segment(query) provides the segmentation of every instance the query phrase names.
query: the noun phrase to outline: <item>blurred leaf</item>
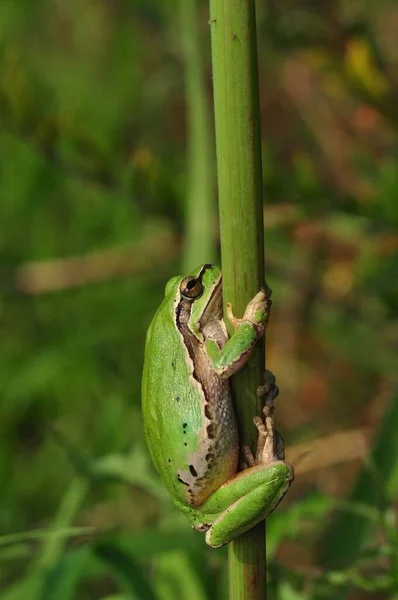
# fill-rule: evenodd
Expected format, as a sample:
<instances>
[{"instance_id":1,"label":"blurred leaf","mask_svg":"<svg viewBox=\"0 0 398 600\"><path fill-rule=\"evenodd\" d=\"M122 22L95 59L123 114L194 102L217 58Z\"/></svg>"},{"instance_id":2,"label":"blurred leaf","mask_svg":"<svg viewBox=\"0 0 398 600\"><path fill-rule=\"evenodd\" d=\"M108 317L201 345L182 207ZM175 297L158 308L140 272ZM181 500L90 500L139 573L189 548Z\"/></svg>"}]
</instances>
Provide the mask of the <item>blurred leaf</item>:
<instances>
[{"instance_id":1,"label":"blurred leaf","mask_svg":"<svg viewBox=\"0 0 398 600\"><path fill-rule=\"evenodd\" d=\"M371 507L375 507L384 512L386 507L385 491L398 459L398 437L396 433L398 425L398 390L393 388L389 400L389 404L381 422L378 434L373 447L369 463L363 466L350 499L354 503L367 504ZM339 512L334 517L323 538L321 557L322 564L336 568L343 568L351 565L361 552L370 534L374 528L374 523L359 512Z\"/></svg>"},{"instance_id":2,"label":"blurred leaf","mask_svg":"<svg viewBox=\"0 0 398 600\"><path fill-rule=\"evenodd\" d=\"M22 402L26 402L27 398L31 398L47 389L49 381L57 379L60 376L65 364L65 357L60 350L53 348L40 353L37 353L35 357L29 359L23 367L23 377L19 376L10 381L3 396L5 404L5 408L10 408L10 404L14 410Z\"/></svg>"},{"instance_id":3,"label":"blurred leaf","mask_svg":"<svg viewBox=\"0 0 398 600\"><path fill-rule=\"evenodd\" d=\"M160 553L154 561L155 567L155 585L159 600L175 600L188 598L194 600L206 600L207 596L201 580L193 567L192 560L185 553L179 552Z\"/></svg>"},{"instance_id":4,"label":"blurred leaf","mask_svg":"<svg viewBox=\"0 0 398 600\"><path fill-rule=\"evenodd\" d=\"M50 568L48 571L43 573L43 581L40 593L36 596L37 600L71 600L75 599L75 591L80 579L85 573L85 569L87 560L91 551L92 550L88 547L77 550L68 552L60 558L55 567Z\"/></svg>"},{"instance_id":5,"label":"blurred leaf","mask_svg":"<svg viewBox=\"0 0 398 600\"><path fill-rule=\"evenodd\" d=\"M48 529L35 530L0 536L0 547L17 545L29 542L33 542L44 541L49 538L58 536L70 538L72 536L79 536L92 533L93 529L90 527L78 527L74 528L68 528L64 530L52 531Z\"/></svg>"},{"instance_id":6,"label":"blurred leaf","mask_svg":"<svg viewBox=\"0 0 398 600\"><path fill-rule=\"evenodd\" d=\"M153 494L153 496L166 503L170 500L169 496L163 486L159 486L159 478L155 474L150 462L148 452L141 446L135 445L132 451L127 455L114 454L105 456L101 458L90 460L83 456L80 451L71 444L60 431L53 429L52 432L56 440L63 448L66 452L69 459L75 468L79 475L97 481L111 481L113 480L139 486L143 489Z\"/></svg>"},{"instance_id":7,"label":"blurred leaf","mask_svg":"<svg viewBox=\"0 0 398 600\"><path fill-rule=\"evenodd\" d=\"M20 580L16 583L9 586L6 590L2 590L1 599L4 600L26 600L27 598L31 599L35 598L35 594L41 581L39 573L33 573L33 574Z\"/></svg>"},{"instance_id":8,"label":"blurred leaf","mask_svg":"<svg viewBox=\"0 0 398 600\"><path fill-rule=\"evenodd\" d=\"M164 486L159 484L159 478L155 473L149 458L149 454L147 450L140 445L136 444L128 455L108 455L97 460L93 463L92 472L95 477L106 478L115 478L130 484L139 486L146 490L159 500L165 503L169 502L170 498Z\"/></svg>"},{"instance_id":9,"label":"blurred leaf","mask_svg":"<svg viewBox=\"0 0 398 600\"><path fill-rule=\"evenodd\" d=\"M88 482L80 478L75 478L72 482L69 488L63 497L53 522L51 528L56 535L49 538L43 545L43 547L37 559L37 564L39 568L47 569L52 566L56 565L61 556L67 540L67 535L62 536L58 535L60 531L66 531L80 508L87 493L88 489Z\"/></svg>"},{"instance_id":10,"label":"blurred leaf","mask_svg":"<svg viewBox=\"0 0 398 600\"><path fill-rule=\"evenodd\" d=\"M307 594L302 594L294 589L289 583L285 582L280 585L278 589L278 600L309 600Z\"/></svg>"},{"instance_id":11,"label":"blurred leaf","mask_svg":"<svg viewBox=\"0 0 398 600\"><path fill-rule=\"evenodd\" d=\"M145 576L142 569L129 554L119 548L115 544L107 543L100 543L94 546L95 555L107 564L110 570L114 575L116 579L121 581L130 591L131 597L140 600L156 600L156 597Z\"/></svg>"},{"instance_id":12,"label":"blurred leaf","mask_svg":"<svg viewBox=\"0 0 398 600\"><path fill-rule=\"evenodd\" d=\"M135 560L146 560L151 559L159 554L181 550L188 551L206 548L203 537L189 528L185 519L183 528L174 530L147 529L141 533L131 534L125 534L117 533L113 534L111 540L117 544L117 546L130 555L134 556Z\"/></svg>"},{"instance_id":13,"label":"blurred leaf","mask_svg":"<svg viewBox=\"0 0 398 600\"><path fill-rule=\"evenodd\" d=\"M91 479L93 476L93 467L91 461L85 457L82 453L71 444L69 442L61 432L55 428L51 428L51 432L53 435L56 441L63 449L66 453L68 459L71 463L75 469L78 475L86 479Z\"/></svg>"},{"instance_id":14,"label":"blurred leaf","mask_svg":"<svg viewBox=\"0 0 398 600\"><path fill-rule=\"evenodd\" d=\"M275 554L279 546L284 539L294 539L299 537L305 523L309 521L316 523L322 520L333 507L336 503L332 498L313 493L295 503L285 510L281 507L269 516L267 520L267 554L268 558L272 558Z\"/></svg>"}]
</instances>

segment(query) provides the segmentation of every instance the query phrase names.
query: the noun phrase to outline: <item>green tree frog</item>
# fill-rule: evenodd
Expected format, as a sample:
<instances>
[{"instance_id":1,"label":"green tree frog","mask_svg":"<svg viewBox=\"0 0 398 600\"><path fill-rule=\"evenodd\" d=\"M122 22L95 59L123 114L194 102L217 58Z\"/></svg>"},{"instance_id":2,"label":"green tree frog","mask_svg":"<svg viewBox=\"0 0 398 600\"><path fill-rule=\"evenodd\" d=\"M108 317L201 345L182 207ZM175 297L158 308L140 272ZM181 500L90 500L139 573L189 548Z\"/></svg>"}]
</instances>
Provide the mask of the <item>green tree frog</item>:
<instances>
[{"instance_id":1,"label":"green tree frog","mask_svg":"<svg viewBox=\"0 0 398 600\"><path fill-rule=\"evenodd\" d=\"M255 458L248 447L241 449L247 465L243 471L238 472L239 447L237 426L230 391L228 379L245 364L257 340L262 336L269 317L270 291L261 290L249 303L242 318L235 317L231 305L227 305L227 314L235 332L229 338L222 316L222 275L219 267L205 264L186 277L173 277L166 286L164 299L154 317L147 334L142 386L143 416L146 437L153 461L176 505L188 518L195 529L206 532L206 544L216 548L228 543L261 521L274 509L286 492L293 478L293 469L284 459L283 441L274 429L273 414L273 401L278 392L273 375L266 371L266 382L260 393L265 396L264 419L256 417L254 422L258 430L258 445Z\"/></svg>"}]
</instances>

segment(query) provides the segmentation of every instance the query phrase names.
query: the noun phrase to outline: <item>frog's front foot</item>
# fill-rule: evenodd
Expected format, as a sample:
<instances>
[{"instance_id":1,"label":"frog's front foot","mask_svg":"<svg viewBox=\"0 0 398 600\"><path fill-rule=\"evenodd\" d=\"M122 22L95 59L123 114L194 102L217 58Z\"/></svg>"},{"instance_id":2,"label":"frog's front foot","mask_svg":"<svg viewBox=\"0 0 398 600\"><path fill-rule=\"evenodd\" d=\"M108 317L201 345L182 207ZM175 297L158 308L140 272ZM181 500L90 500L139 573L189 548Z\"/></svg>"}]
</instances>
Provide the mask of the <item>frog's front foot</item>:
<instances>
[{"instance_id":1,"label":"frog's front foot","mask_svg":"<svg viewBox=\"0 0 398 600\"><path fill-rule=\"evenodd\" d=\"M265 289L260 290L248 304L246 307L243 317L239 318L235 316L231 303L226 303L226 310L228 318L235 331L244 323L250 323L258 329L261 335L267 324L269 319L272 302L270 298L272 291L265 283Z\"/></svg>"}]
</instances>

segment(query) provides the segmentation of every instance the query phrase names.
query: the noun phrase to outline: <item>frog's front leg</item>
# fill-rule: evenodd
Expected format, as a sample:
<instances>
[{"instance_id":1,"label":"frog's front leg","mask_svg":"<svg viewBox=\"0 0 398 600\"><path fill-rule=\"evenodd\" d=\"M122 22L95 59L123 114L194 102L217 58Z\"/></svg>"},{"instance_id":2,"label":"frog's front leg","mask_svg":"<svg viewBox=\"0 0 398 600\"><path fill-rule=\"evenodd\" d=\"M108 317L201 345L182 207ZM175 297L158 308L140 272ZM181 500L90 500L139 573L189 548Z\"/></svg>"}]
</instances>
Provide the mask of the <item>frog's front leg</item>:
<instances>
[{"instance_id":1,"label":"frog's front leg","mask_svg":"<svg viewBox=\"0 0 398 600\"><path fill-rule=\"evenodd\" d=\"M248 304L242 318L237 318L233 313L231 303L226 306L228 318L235 331L225 343L220 344L219 324L211 321L204 330L206 353L212 367L220 377L227 378L239 371L248 359L257 340L263 335L269 319L271 303L270 297L272 292L267 286L265 290L261 290Z\"/></svg>"},{"instance_id":2,"label":"frog's front leg","mask_svg":"<svg viewBox=\"0 0 398 600\"><path fill-rule=\"evenodd\" d=\"M255 459L246 448L245 453L246 459L251 466L238 474L223 485L200 508L200 524L196 523L198 528L207 523L209 528L206 534L206 542L213 547L219 547L228 543L250 529L267 516L278 504L285 494L289 487L294 475L292 466L283 460L283 444L282 439L274 429L273 407L268 404L264 407L264 421L257 416L254 420L259 433L258 446Z\"/></svg>"}]
</instances>

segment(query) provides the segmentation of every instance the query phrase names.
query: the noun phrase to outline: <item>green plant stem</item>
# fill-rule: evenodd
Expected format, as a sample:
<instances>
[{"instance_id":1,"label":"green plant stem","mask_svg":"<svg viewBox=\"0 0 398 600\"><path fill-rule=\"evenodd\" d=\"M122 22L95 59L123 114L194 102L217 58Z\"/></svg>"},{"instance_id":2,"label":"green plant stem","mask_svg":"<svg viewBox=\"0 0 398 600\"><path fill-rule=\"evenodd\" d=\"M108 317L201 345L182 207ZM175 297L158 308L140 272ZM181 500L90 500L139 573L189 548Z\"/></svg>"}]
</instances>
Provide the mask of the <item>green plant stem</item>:
<instances>
[{"instance_id":1,"label":"green plant stem","mask_svg":"<svg viewBox=\"0 0 398 600\"><path fill-rule=\"evenodd\" d=\"M215 262L215 238L216 228L214 186L215 182L213 145L211 140L209 108L206 92L198 22L197 0L180 0L181 23L186 95L187 118L188 158L188 182L186 208L186 240L184 252L183 272L188 273L200 264Z\"/></svg>"},{"instance_id":2,"label":"green plant stem","mask_svg":"<svg viewBox=\"0 0 398 600\"><path fill-rule=\"evenodd\" d=\"M247 303L264 284L264 245L263 236L261 148L260 139L255 11L254 0L210 0L210 25L211 31L218 180L224 301L231 301L236 314L241 315ZM265 528L263 522L229 546L230 599L265 599L266 595ZM258 438L252 421L254 416L261 413L261 405L256 395L256 388L262 380L265 361L264 344L258 344L247 366L232 380L232 391L234 397L241 445L248 444L254 449Z\"/></svg>"}]
</instances>

